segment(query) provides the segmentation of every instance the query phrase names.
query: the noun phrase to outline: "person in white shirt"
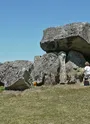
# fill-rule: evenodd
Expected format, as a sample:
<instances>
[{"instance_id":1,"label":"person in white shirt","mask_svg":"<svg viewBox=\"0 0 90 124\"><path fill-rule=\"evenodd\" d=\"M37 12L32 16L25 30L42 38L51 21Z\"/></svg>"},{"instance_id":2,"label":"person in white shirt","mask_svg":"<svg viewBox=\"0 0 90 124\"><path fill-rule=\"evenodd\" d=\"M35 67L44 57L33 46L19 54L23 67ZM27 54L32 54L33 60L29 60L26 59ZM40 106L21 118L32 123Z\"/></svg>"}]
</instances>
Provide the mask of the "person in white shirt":
<instances>
[{"instance_id":1,"label":"person in white shirt","mask_svg":"<svg viewBox=\"0 0 90 124\"><path fill-rule=\"evenodd\" d=\"M90 66L89 62L85 62L84 75L84 76L88 78L90 75Z\"/></svg>"}]
</instances>

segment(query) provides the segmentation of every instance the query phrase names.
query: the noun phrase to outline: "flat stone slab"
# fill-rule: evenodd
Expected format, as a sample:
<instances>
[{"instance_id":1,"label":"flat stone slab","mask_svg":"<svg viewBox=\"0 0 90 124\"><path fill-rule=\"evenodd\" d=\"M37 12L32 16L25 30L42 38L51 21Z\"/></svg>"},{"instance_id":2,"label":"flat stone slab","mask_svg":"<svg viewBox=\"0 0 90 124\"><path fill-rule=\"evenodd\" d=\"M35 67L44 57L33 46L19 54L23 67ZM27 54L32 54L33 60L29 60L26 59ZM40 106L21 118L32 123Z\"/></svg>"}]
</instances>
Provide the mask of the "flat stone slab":
<instances>
[{"instance_id":1,"label":"flat stone slab","mask_svg":"<svg viewBox=\"0 0 90 124\"><path fill-rule=\"evenodd\" d=\"M55 27L47 28L48 29L44 30L43 35L43 37L40 43L40 45L43 50L47 52L54 52L52 51L57 52L64 51L75 50L80 52L86 55L90 55L90 23L80 22L82 23L74 23L68 24L64 26Z\"/></svg>"}]
</instances>

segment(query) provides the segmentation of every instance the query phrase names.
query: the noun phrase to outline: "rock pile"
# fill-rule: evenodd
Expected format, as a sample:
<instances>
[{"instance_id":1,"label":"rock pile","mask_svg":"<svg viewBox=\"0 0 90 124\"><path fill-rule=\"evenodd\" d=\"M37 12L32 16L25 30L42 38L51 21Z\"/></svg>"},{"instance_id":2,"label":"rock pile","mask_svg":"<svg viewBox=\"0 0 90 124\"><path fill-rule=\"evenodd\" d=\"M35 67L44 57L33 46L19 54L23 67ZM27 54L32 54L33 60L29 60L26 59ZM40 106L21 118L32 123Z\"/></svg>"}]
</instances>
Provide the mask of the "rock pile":
<instances>
[{"instance_id":1,"label":"rock pile","mask_svg":"<svg viewBox=\"0 0 90 124\"><path fill-rule=\"evenodd\" d=\"M30 74L33 68L33 63L32 63L28 61L23 61L25 60L21 61L17 60L18 61L10 62L6 62L0 65L0 82L3 83L6 89L15 90L23 90L28 88L28 86L29 88L31 84L30 83Z\"/></svg>"},{"instance_id":2,"label":"rock pile","mask_svg":"<svg viewBox=\"0 0 90 124\"><path fill-rule=\"evenodd\" d=\"M90 59L90 24L88 23L71 23L73 24L68 24L64 26L56 27L52 27L45 30L44 29L43 36L43 37L40 43L41 48L45 51L46 51L46 54L39 58L39 61L35 60L34 70L34 74L38 75L34 77L35 80L39 80L41 83L41 79L44 84L54 84L61 83L59 84L66 83L77 83L82 82L83 78L83 69L85 61ZM52 64L50 64L51 62L51 58L52 60Z\"/></svg>"},{"instance_id":3,"label":"rock pile","mask_svg":"<svg viewBox=\"0 0 90 124\"><path fill-rule=\"evenodd\" d=\"M74 23L63 26L50 28L44 30L43 37L40 43L41 48L47 53L42 56L36 56L34 60L34 63L32 63L28 61L20 61L8 62L1 64L0 65L0 82L3 83L4 83L6 89L23 90L32 86L32 82L37 82L38 85L46 84L44 85L52 84L54 85L59 83L60 84L65 84L65 83L69 84L74 83L78 83L82 82L83 78L83 69L85 61L90 60L90 24L88 23Z\"/></svg>"}]
</instances>

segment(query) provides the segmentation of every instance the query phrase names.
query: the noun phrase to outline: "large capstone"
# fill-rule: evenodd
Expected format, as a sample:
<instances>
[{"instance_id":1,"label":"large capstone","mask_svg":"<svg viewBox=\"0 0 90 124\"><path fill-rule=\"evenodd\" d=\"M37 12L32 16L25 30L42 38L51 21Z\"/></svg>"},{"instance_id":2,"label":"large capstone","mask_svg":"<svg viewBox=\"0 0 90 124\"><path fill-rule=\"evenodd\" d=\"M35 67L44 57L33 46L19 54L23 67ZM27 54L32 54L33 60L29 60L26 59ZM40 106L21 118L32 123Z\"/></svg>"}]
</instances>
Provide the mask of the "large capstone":
<instances>
[{"instance_id":1,"label":"large capstone","mask_svg":"<svg viewBox=\"0 0 90 124\"><path fill-rule=\"evenodd\" d=\"M64 26L56 27L52 27L45 30L44 29L43 37L40 43L42 49L47 52L60 51L66 51L66 52L70 50L73 50L78 51L84 54L85 55L90 56L90 23L86 23L82 22L84 23L76 23L68 24Z\"/></svg>"},{"instance_id":2,"label":"large capstone","mask_svg":"<svg viewBox=\"0 0 90 124\"><path fill-rule=\"evenodd\" d=\"M23 90L29 88L31 84L30 79L31 81L30 74L33 68L33 63L29 61L19 60L21 61L17 60L17 61L7 62L6 62L1 65L0 66L0 83L1 81L4 85L6 89L15 90Z\"/></svg>"}]
</instances>

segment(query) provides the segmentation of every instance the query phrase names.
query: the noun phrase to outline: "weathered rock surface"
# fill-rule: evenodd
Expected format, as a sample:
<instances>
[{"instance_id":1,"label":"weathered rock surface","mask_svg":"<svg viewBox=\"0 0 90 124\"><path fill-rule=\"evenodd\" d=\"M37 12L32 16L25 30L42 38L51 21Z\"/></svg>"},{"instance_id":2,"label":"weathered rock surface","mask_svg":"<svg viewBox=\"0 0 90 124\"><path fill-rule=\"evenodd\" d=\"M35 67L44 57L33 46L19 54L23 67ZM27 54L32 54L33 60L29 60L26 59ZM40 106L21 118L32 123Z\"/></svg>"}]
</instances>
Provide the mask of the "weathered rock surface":
<instances>
[{"instance_id":1,"label":"weathered rock surface","mask_svg":"<svg viewBox=\"0 0 90 124\"><path fill-rule=\"evenodd\" d=\"M47 52L60 51L66 51L73 50L78 51L84 54L85 55L86 55L90 56L90 23L86 23L82 22L84 23L76 23L68 24L64 26L56 27L49 28L45 30L44 31L43 37L40 43L42 49Z\"/></svg>"},{"instance_id":2,"label":"weathered rock surface","mask_svg":"<svg viewBox=\"0 0 90 124\"><path fill-rule=\"evenodd\" d=\"M60 69L59 60L57 55L54 53L50 53L46 54L41 57L36 57L35 60L34 65L34 69L31 74L33 81L36 81L37 83L44 84L55 84L59 83L59 74L58 76L59 72L58 72Z\"/></svg>"},{"instance_id":3,"label":"weathered rock surface","mask_svg":"<svg viewBox=\"0 0 90 124\"><path fill-rule=\"evenodd\" d=\"M76 66L73 62L69 61L66 63L66 69L67 79L67 83L70 84L75 84L77 82L75 77L76 75L76 71L78 67L79 66Z\"/></svg>"},{"instance_id":4,"label":"weathered rock surface","mask_svg":"<svg viewBox=\"0 0 90 124\"><path fill-rule=\"evenodd\" d=\"M15 90L22 90L26 89L30 87L30 82L29 82L31 70L33 69L33 64L29 61L20 60L20 61L18 60L16 61L10 62L6 62L1 65L0 66L0 82L4 83L6 89Z\"/></svg>"},{"instance_id":5,"label":"weathered rock surface","mask_svg":"<svg viewBox=\"0 0 90 124\"><path fill-rule=\"evenodd\" d=\"M69 84L73 84L82 82L83 80L83 72L84 72L83 68L79 67L74 63L70 61L68 61L65 66L66 66L66 70L67 80L66 82Z\"/></svg>"},{"instance_id":6,"label":"weathered rock surface","mask_svg":"<svg viewBox=\"0 0 90 124\"><path fill-rule=\"evenodd\" d=\"M60 67L59 76L60 82L58 83L62 84L65 84L66 82L66 69L65 65L66 59L66 53L62 51L58 54L58 56L60 63Z\"/></svg>"},{"instance_id":7,"label":"weathered rock surface","mask_svg":"<svg viewBox=\"0 0 90 124\"><path fill-rule=\"evenodd\" d=\"M85 65L86 60L85 59L83 55L79 52L71 50L71 52L70 50L67 56L67 61L71 61L72 62L79 67L84 67Z\"/></svg>"},{"instance_id":8,"label":"weathered rock surface","mask_svg":"<svg viewBox=\"0 0 90 124\"><path fill-rule=\"evenodd\" d=\"M83 78L83 68L86 60L85 60L84 56L80 53L76 51L72 51L74 50L70 51L69 52L67 56L66 69L67 79L67 83L69 83L69 84L82 82Z\"/></svg>"}]
</instances>

